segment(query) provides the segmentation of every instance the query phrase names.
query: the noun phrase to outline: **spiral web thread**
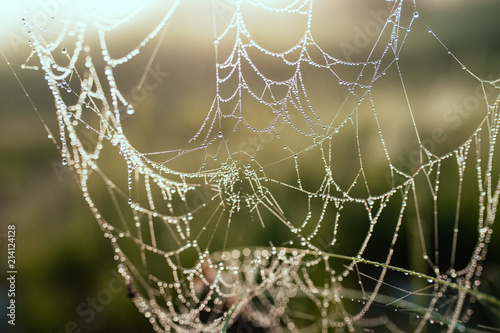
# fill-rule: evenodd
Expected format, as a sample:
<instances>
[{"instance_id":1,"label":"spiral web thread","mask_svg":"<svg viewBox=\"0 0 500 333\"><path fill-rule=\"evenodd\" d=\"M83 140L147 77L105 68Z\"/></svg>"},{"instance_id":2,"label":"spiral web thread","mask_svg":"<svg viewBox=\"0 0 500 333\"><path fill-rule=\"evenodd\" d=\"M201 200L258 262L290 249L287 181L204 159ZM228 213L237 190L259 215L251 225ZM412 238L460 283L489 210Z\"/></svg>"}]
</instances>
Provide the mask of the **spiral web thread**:
<instances>
[{"instance_id":1,"label":"spiral web thread","mask_svg":"<svg viewBox=\"0 0 500 333\"><path fill-rule=\"evenodd\" d=\"M41 27L28 17L23 21L29 31L33 52L23 67L32 68L33 56L37 56L55 102L60 140L49 134L61 153L63 162L74 170L84 196L105 235L110 240L121 273L129 286L129 292L138 309L149 319L155 331L218 332L237 322L272 331L330 331L337 327L352 331L382 328L392 331L420 331L436 325L448 331L495 325L474 321L474 306L498 307L499 301L479 291L480 279L493 229L500 190L495 163L495 147L499 127L497 81L481 79L466 68L430 29L424 33L456 65L462 76L474 80L482 97L475 126L460 143L440 152L426 144L425 131L421 129L409 88L412 77L401 66L406 54L402 51L422 20L416 1L389 1L389 14L366 59L353 62L321 47L314 34L315 6L322 4L320 0L270 1L247 0L224 3L231 18L216 25L217 1L212 1L214 25L215 81L205 83L216 87L211 106L198 110L175 110L165 105L165 113L190 112L205 118L180 148L143 152L133 147L124 122L141 116L140 102L135 105L115 73L152 44L168 48L170 44L161 44L166 30L183 3L176 1L154 5L165 14L156 26L128 53L116 55L109 49L107 35L127 24L151 5L147 2L117 20L97 15L65 20L55 17L49 28ZM259 44L247 26L248 12L254 11L294 17L302 23L301 39L286 50L276 51ZM405 127L416 146L417 163L411 168L399 165L398 157L406 154L394 143L393 126ZM379 95L381 88L388 89L401 100L396 115ZM255 59L268 59L285 70L273 72ZM319 95L314 91L327 81L330 88ZM464 228L473 241L462 247ZM442 206L445 197L454 196L454 205ZM413 251L413 264L406 263L408 247ZM416 234L417 244L407 245L413 241L403 230ZM97 30L98 42L92 46L92 32ZM450 237L440 246L445 231ZM98 189L107 189L107 200ZM396 86L383 86L387 80ZM461 205L472 211L472 217Z\"/></svg>"}]
</instances>

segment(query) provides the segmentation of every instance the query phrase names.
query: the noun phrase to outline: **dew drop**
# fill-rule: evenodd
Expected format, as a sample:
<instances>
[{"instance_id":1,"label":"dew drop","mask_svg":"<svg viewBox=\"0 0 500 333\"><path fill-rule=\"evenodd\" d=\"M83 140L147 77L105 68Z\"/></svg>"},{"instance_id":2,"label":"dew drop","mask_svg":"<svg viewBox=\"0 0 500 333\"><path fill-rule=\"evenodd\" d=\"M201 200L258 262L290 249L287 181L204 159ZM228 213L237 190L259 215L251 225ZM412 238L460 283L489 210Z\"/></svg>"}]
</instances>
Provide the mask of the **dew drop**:
<instances>
[{"instance_id":1,"label":"dew drop","mask_svg":"<svg viewBox=\"0 0 500 333\"><path fill-rule=\"evenodd\" d=\"M419 14L416 10L413 14L414 19L415 18L418 18L419 16Z\"/></svg>"},{"instance_id":2,"label":"dew drop","mask_svg":"<svg viewBox=\"0 0 500 333\"><path fill-rule=\"evenodd\" d=\"M223 134L220 130L217 135L218 138L222 138L223 136Z\"/></svg>"},{"instance_id":3,"label":"dew drop","mask_svg":"<svg viewBox=\"0 0 500 333\"><path fill-rule=\"evenodd\" d=\"M67 164L67 160L68 159L64 158L62 160L62 165L67 165L68 163Z\"/></svg>"},{"instance_id":4,"label":"dew drop","mask_svg":"<svg viewBox=\"0 0 500 333\"><path fill-rule=\"evenodd\" d=\"M130 115L134 114L135 110L133 106L130 104L127 106L127 113Z\"/></svg>"}]
</instances>

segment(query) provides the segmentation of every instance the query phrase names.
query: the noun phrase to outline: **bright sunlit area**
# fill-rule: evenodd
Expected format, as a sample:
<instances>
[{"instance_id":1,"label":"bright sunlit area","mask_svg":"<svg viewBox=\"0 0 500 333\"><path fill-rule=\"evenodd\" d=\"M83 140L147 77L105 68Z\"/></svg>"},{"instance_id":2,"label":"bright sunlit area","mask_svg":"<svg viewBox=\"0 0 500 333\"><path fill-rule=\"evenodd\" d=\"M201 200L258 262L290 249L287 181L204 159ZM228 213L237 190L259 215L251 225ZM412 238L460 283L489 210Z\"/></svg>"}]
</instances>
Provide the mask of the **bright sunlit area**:
<instances>
[{"instance_id":1,"label":"bright sunlit area","mask_svg":"<svg viewBox=\"0 0 500 333\"><path fill-rule=\"evenodd\" d=\"M3 3L0 18L0 258L2 273L0 304L6 311L0 323L0 332L497 332L500 325L500 247L497 212L500 195L500 170L498 152L500 74L499 9L498 1L362 0L235 0L88 1L41 0Z\"/></svg>"}]
</instances>

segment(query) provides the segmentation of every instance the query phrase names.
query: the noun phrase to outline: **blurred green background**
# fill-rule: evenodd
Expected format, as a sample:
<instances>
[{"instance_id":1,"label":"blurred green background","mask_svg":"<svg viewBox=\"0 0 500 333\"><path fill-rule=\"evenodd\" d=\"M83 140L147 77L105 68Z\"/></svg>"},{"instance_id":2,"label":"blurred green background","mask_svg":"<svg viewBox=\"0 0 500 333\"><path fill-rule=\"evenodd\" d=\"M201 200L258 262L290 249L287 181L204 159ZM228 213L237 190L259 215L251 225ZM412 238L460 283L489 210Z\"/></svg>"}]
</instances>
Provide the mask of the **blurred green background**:
<instances>
[{"instance_id":1,"label":"blurred green background","mask_svg":"<svg viewBox=\"0 0 500 333\"><path fill-rule=\"evenodd\" d=\"M61 164L61 157L49 139L36 113L4 60L0 59L0 223L1 264L5 267L6 229L9 224L16 224L16 256L17 274L16 297L17 311L15 331L2 318L0 331L58 333L81 329L81 332L152 332L151 326L127 297L126 289L117 277L112 250L89 210L70 170ZM418 8L424 21L419 26L423 30L427 24L465 65L473 72L484 78L500 76L500 21L498 17L500 5L499 1L449 1L437 3L426 1ZM6 33L0 48L5 54L41 115L51 129L56 129L53 100L40 71L21 70L21 66L31 52L24 35L17 26L5 27ZM436 42L429 37L422 45L419 40L407 44L407 72L416 84L414 92L422 89L422 97L414 95L415 104L424 110L429 104L438 109L433 100L429 101L428 81L420 76L421 71L440 73L451 71L456 65L442 58L443 50L427 44ZM500 245L498 235L494 234L484 274L487 291L500 296L499 267ZM196 57L196 46L191 46L194 51L186 57L165 52L167 60L195 64L205 63ZM160 89L149 94L148 101L154 104L153 110L169 102ZM337 39L352 43L356 31L351 27L337 33ZM367 2L357 0L344 8L350 14L345 16L346 21ZM1 280L0 303L3 309L7 301L4 279ZM436 97L450 93L445 83L431 83L443 89L434 92ZM148 145L153 137L145 138L137 135L138 145ZM447 136L460 135L464 128L446 130ZM121 75L140 78L142 68ZM152 110L146 123L154 125L157 116ZM181 94L183 85L167 83L167 88L177 88ZM188 81L200 75L195 65L190 67L194 71ZM183 20L190 11L184 9L176 19ZM92 299L97 297L106 302L92 306ZM200 86L212 84L204 82L204 76L194 83ZM192 96L187 95L185 104L194 105ZM192 7L196 15L203 15L203 10ZM175 75L175 67L171 67L169 75ZM205 61L213 64L213 58ZM449 201L454 202L454 193Z\"/></svg>"}]
</instances>

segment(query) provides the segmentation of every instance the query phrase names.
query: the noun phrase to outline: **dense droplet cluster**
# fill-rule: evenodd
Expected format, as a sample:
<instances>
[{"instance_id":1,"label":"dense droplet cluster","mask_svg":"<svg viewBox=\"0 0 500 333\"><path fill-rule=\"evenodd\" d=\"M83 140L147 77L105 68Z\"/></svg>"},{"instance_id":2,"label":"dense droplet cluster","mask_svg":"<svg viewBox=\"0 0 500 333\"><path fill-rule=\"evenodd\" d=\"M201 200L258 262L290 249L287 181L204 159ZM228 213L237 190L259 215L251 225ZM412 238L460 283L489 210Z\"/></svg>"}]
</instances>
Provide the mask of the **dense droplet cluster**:
<instances>
[{"instance_id":1,"label":"dense droplet cluster","mask_svg":"<svg viewBox=\"0 0 500 333\"><path fill-rule=\"evenodd\" d=\"M216 54L215 73L215 98L198 131L189 142L197 147L176 152L178 158L204 150L207 157L196 171L184 171L152 158L172 152L148 153L135 150L121 126L123 117L141 117L141 110L122 93L121 83L116 80L116 69L138 55L167 26L181 2L171 0L157 26L129 53L114 58L108 49L107 34L125 24L144 7L114 21L89 17L87 22L66 20L55 40L49 40L32 19L24 19L34 52L39 58L40 66L22 65L26 69L41 69L55 100L62 164L71 167L77 174L84 197L114 251L114 257L135 304L158 332L219 332L239 318L270 331L329 331L339 327L353 332L362 327L396 327L387 316L370 313L373 303L387 303L390 311L415 312L418 330L433 324L461 330L474 313L464 305L466 297L484 298L478 289L489 242L491 238L500 191L495 173L494 156L498 130L498 98L488 106L482 122L464 142L447 153L437 155L424 144L406 92L401 50L422 14L404 1L395 1L379 38L374 42L381 52L362 61L353 61L333 56L316 42L313 29L313 0L295 0L280 8L259 0L232 1L230 19L221 31L215 30L214 46ZM399 166L380 115L386 108L374 98L374 85L386 79L389 71L395 72L407 102L405 106L418 146L418 162L410 169ZM299 17L306 22L302 36L294 46L280 53L260 45L247 26L245 10L258 10ZM438 240L431 241L426 233L434 228L434 239L438 238L439 213L437 208L444 190L441 181L447 169L457 169L458 195L449 266L441 266ZM464 176L475 167L474 181L478 188L477 242L466 267L455 267L458 248ZM308 68L324 72L347 97L341 106L325 113L314 98L305 75ZM430 271L420 272L393 265L402 228L415 223L421 245L420 259ZM370 181L360 124L367 121L374 127L372 140L380 146L381 163L389 176L389 187L378 192ZM246 241L245 223L256 222L259 228L273 230L273 224L283 227L283 235L270 235L264 243L234 245L228 231L240 230L242 242ZM283 80L271 79L255 59L255 53L278 61L293 73ZM427 305L421 308L405 299L422 294L405 283L397 287L385 278L394 274L406 282L411 276L423 281ZM116 214L111 218L95 201L91 183L98 178L107 189ZM259 138L253 151L230 147L240 127ZM106 169L104 154L125 161L126 169L122 179ZM360 219L355 251L337 252L346 243L350 225L358 223L353 216ZM353 139L352 160L341 160L336 149L349 134ZM270 120L267 125L257 124L246 100L256 101ZM93 53L87 41L88 27L97 27L100 53ZM278 142L274 161L264 160L263 149ZM377 246L381 226L390 231L389 240ZM433 218L423 214L418 200L427 200ZM298 299L313 310L309 313L294 310ZM291 191L301 203L289 202L280 196ZM343 166L355 175L350 178L337 171ZM294 212L295 205L307 208L304 216ZM398 296L384 295L382 291L389 287ZM444 45L429 28L430 38ZM314 176L306 166L315 162ZM234 130L221 127L228 122L234 125ZM355 76L344 75L346 67ZM295 134L300 140L286 140ZM483 86L494 82L479 80ZM379 257L370 252L377 247ZM251 83L250 74L259 84ZM73 43L64 42L71 35ZM59 64L61 54L66 61ZM354 208L356 214L345 213ZM226 44L233 48L221 49Z\"/></svg>"}]
</instances>

